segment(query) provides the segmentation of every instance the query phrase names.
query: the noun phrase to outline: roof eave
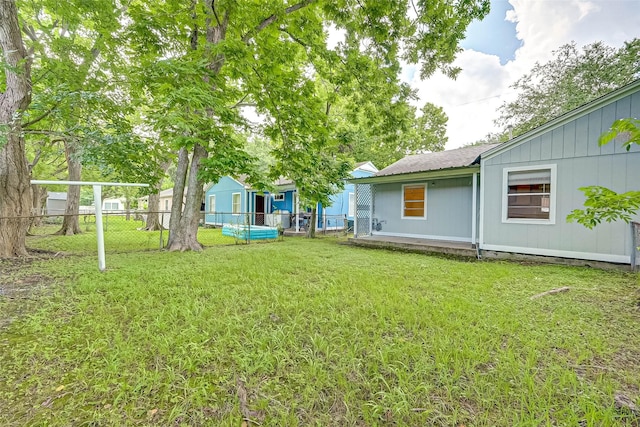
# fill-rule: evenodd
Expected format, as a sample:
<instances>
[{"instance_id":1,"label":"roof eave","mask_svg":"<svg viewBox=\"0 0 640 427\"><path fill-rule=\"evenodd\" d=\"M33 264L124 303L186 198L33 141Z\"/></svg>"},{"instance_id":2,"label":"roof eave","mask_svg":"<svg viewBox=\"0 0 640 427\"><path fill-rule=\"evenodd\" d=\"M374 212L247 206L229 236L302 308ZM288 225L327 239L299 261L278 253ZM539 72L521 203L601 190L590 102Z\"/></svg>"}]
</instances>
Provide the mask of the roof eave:
<instances>
[{"instance_id":1,"label":"roof eave","mask_svg":"<svg viewBox=\"0 0 640 427\"><path fill-rule=\"evenodd\" d=\"M439 179L452 178L470 175L480 170L479 164L471 166L425 171L399 174L379 176L356 178L349 179L348 182L356 184L366 184L403 182L430 179Z\"/></svg>"}]
</instances>

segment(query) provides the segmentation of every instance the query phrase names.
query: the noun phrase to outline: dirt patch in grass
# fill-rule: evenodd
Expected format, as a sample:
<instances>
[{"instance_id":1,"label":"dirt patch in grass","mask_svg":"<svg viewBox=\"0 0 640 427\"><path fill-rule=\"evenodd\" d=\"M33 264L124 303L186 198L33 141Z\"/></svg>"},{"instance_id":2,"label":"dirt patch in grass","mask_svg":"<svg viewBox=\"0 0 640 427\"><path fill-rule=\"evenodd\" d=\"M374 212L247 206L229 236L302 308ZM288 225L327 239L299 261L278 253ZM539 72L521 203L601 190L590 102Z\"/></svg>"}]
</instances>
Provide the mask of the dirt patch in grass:
<instances>
[{"instance_id":1,"label":"dirt patch in grass","mask_svg":"<svg viewBox=\"0 0 640 427\"><path fill-rule=\"evenodd\" d=\"M0 313L0 329L7 327L19 316L26 314L38 297L49 290L54 282L52 278L45 274L35 271L33 267L34 263L39 261L53 258L60 255L49 251L31 250L28 257L0 259L0 305L2 309Z\"/></svg>"}]
</instances>

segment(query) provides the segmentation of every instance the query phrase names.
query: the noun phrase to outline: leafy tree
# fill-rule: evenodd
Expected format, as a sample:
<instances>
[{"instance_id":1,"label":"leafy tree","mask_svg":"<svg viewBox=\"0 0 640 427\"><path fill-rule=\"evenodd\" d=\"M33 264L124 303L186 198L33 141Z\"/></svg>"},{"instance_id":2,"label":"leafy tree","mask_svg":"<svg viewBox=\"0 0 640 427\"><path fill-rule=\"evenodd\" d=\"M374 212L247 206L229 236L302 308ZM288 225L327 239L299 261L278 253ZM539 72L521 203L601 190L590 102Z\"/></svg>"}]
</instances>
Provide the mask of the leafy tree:
<instances>
[{"instance_id":1,"label":"leafy tree","mask_svg":"<svg viewBox=\"0 0 640 427\"><path fill-rule=\"evenodd\" d=\"M27 255L25 239L28 228L32 202L30 183L30 175L22 130L21 117L31 102L31 58L23 42L15 0L1 0L0 5L0 49L2 53L2 66L0 73L0 257L11 257Z\"/></svg>"},{"instance_id":2,"label":"leafy tree","mask_svg":"<svg viewBox=\"0 0 640 427\"><path fill-rule=\"evenodd\" d=\"M439 68L452 77L460 71L450 65L459 49L458 45L470 20L482 18L489 10L489 2L485 0L451 1L383 2L368 0L322 1L302 0L297 3L274 0L263 2L205 1L193 0L187 5L175 0L154 2L132 1L129 6L129 47L140 60L140 70L147 78L147 87L160 107L154 118L159 132L174 143L179 152L170 230L169 250L201 249L196 236L203 183L227 174L245 173L256 169L256 159L246 153L241 132L246 124L237 107L249 100L268 121L265 134L279 138L275 156L290 175L302 178L312 159L306 153L322 153L327 157L316 166L334 168L330 182L343 174L343 153L333 137L333 124L324 107L345 96L362 75L362 87L368 84L370 91L357 90L361 99L384 92L383 100L396 91L400 59L422 64L421 75L426 78ZM344 41L332 50L327 45L329 25L345 34ZM332 84L320 102L316 84L320 79ZM183 212L179 206L186 189L186 204Z\"/></svg>"},{"instance_id":3,"label":"leafy tree","mask_svg":"<svg viewBox=\"0 0 640 427\"><path fill-rule=\"evenodd\" d=\"M590 229L598 225L603 221L608 222L622 220L628 223L640 209L640 191L630 191L620 194L601 186L580 187L586 197L584 210L576 209L567 216L567 222L576 222ZM604 145L619 137L623 138L623 145L629 151L632 144L640 144L640 120L631 118L615 120L609 131L603 134L599 139L599 145Z\"/></svg>"},{"instance_id":4,"label":"leafy tree","mask_svg":"<svg viewBox=\"0 0 640 427\"><path fill-rule=\"evenodd\" d=\"M601 41L585 46L581 52L574 42L563 46L554 53L556 58L544 64L537 63L530 72L519 79L511 87L520 93L514 102L506 102L499 108L500 116L495 123L504 129L498 140L505 140L511 131L514 136L524 133L592 100L633 81L640 76L640 39L633 39L618 49L606 46Z\"/></svg>"}]
</instances>

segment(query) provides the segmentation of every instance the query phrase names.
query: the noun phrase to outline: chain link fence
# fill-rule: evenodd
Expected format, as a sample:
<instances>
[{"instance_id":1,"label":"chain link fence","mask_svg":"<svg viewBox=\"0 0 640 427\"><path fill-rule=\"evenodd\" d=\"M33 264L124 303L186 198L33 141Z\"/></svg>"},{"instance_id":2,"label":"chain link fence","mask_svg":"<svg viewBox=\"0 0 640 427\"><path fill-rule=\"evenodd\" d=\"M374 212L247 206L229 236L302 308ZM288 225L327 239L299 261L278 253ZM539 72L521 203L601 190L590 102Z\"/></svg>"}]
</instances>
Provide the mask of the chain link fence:
<instances>
[{"instance_id":1,"label":"chain link fence","mask_svg":"<svg viewBox=\"0 0 640 427\"><path fill-rule=\"evenodd\" d=\"M162 211L153 213L138 211L123 211L111 210L102 212L102 222L104 234L106 253L119 253L163 249L167 243L169 235L168 231L170 212ZM62 252L84 254L95 253L97 249L96 215L92 212L83 212L77 215L39 215L26 218L30 224L27 239L27 246L31 249L55 252ZM203 245L208 246L220 244L234 244L235 240L222 235L220 231L210 227L205 227L201 218L201 225L198 229L198 239ZM157 214L157 224L153 228L147 221L150 214Z\"/></svg>"},{"instance_id":2,"label":"chain link fence","mask_svg":"<svg viewBox=\"0 0 640 427\"><path fill-rule=\"evenodd\" d=\"M97 237L96 216L94 212L86 210L76 215L36 215L24 217L0 218L6 226L18 226L19 222L27 222L29 226L27 237L27 247L32 250L82 254L92 254L97 252ZM167 211L152 212L136 210L110 210L102 212L105 253L121 253L164 249L168 241L171 214ZM209 246L248 243L256 239L247 233L223 233L223 226L230 225L256 231L266 228L277 229L276 237L284 236L286 231L295 231L295 225L297 220L299 233L304 235L310 228L311 214L283 215L246 212L236 214L219 212L213 213L200 212L197 240L205 246ZM348 221L346 215L321 215L317 217L316 234L343 234L353 230L348 229L353 221Z\"/></svg>"}]
</instances>

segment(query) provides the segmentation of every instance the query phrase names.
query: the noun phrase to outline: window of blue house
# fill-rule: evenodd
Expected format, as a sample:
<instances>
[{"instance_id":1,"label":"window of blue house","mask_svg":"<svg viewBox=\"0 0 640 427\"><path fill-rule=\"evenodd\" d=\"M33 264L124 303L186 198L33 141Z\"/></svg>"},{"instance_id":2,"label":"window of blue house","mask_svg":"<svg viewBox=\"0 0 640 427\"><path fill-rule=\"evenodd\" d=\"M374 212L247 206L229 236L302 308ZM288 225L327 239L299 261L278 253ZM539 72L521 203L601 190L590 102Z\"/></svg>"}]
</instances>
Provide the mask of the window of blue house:
<instances>
[{"instance_id":1,"label":"window of blue house","mask_svg":"<svg viewBox=\"0 0 640 427\"><path fill-rule=\"evenodd\" d=\"M209 212L213 212L212 213L216 211L216 196L214 195L210 195L209 198Z\"/></svg>"},{"instance_id":2,"label":"window of blue house","mask_svg":"<svg viewBox=\"0 0 640 427\"><path fill-rule=\"evenodd\" d=\"M236 215L241 213L241 193L233 193L232 196L232 214Z\"/></svg>"}]
</instances>

